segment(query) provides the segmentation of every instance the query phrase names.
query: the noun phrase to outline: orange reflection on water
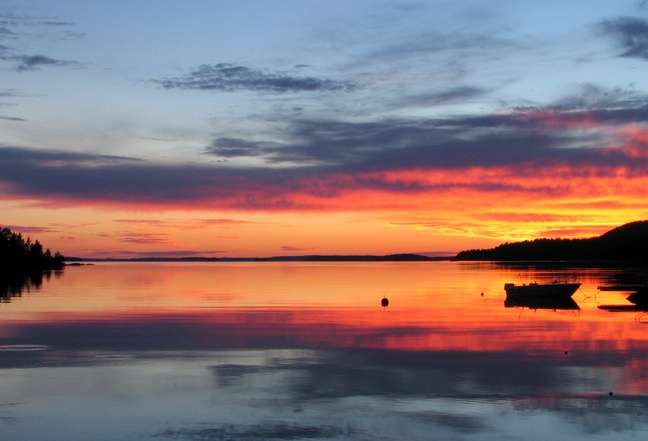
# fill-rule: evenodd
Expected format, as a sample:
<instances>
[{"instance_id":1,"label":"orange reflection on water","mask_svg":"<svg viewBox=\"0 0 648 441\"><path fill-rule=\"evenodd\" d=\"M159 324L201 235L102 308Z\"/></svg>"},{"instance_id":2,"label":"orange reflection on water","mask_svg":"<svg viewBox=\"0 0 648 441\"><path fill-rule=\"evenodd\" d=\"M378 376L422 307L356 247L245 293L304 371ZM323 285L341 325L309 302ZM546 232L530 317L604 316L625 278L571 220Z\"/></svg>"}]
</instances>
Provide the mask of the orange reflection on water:
<instances>
[{"instance_id":1,"label":"orange reflection on water","mask_svg":"<svg viewBox=\"0 0 648 441\"><path fill-rule=\"evenodd\" d=\"M616 271L603 269L553 269L510 267L485 263L426 262L422 263L344 263L98 264L94 266L66 268L64 276L47 284L40 291L28 293L1 306L3 315L0 334L4 342L21 338L21 330L28 326L44 329L86 325L99 333L97 339L125 338L135 325L145 348L147 339L164 338L164 333L186 334L186 347L205 347L238 344L242 347L261 345L296 347L354 347L446 351L496 351L554 352L559 355L564 351L615 352L647 348L648 336L638 314L615 314L597 309L597 304L625 302L623 294L597 291L597 286ZM503 286L507 282L549 281L555 279L579 280L583 285L574 297L581 310L505 308ZM379 304L383 295L390 299L390 306L384 310ZM91 336L85 344L93 344Z\"/></svg>"}]
</instances>

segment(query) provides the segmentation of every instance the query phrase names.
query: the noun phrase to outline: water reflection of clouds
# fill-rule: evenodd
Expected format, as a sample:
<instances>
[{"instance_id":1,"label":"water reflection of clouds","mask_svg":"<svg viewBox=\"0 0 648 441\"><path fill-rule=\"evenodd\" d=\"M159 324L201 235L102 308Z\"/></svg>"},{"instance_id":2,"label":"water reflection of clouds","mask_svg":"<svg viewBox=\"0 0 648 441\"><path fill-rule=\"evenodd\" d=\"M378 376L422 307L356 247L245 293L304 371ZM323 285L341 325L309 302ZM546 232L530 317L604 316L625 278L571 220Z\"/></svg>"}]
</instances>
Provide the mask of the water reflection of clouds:
<instances>
[{"instance_id":1,"label":"water reflection of clouds","mask_svg":"<svg viewBox=\"0 0 648 441\"><path fill-rule=\"evenodd\" d=\"M264 376L275 381L279 373L283 373L281 384L290 391L285 402L302 403L307 406L324 402L343 402L354 397L381 400L388 399L401 405L396 414L406 419L463 434L496 431L501 422L497 418L543 418L541 414L561 419L572 428L577 427L582 434L596 434L643 429L648 423L648 396L631 394L610 396L604 392L610 385L606 377L610 370L604 367L593 375L598 381L580 381L574 367L567 368L560 362L546 363L524 358L519 354L416 353L393 351L355 350L319 351L309 356L298 359L275 359L263 365L245 365L223 364L212 367L218 387L236 387L245 384L261 384ZM475 412L480 408L490 408L489 412Z\"/></svg>"},{"instance_id":2,"label":"water reflection of clouds","mask_svg":"<svg viewBox=\"0 0 648 441\"><path fill-rule=\"evenodd\" d=\"M533 430L539 439L560 431L575 439L583 439L592 434L631 434L648 426L648 398L640 394L607 394L610 378L618 375L623 366L615 373L603 362L594 359L548 358L542 361L520 353L421 352L352 348L348 349L197 351L140 351L115 353L86 351L51 353L59 360L53 366L78 366L62 377L60 368L50 370L37 359L31 359L31 366L43 366L25 371L27 379L7 383L1 388L4 394L13 386L27 403L39 397L45 407L55 401L90 414L89 420L101 421L95 412L125 404L124 414L139 406L148 407L157 424L143 424L151 439L206 440L250 440L333 438L356 440L381 439L466 439L476 436L494 441ZM5 414L14 417L21 414L19 407ZM589 373L588 380L582 381L583 365ZM144 422L148 412L138 417Z\"/></svg>"},{"instance_id":3,"label":"water reflection of clouds","mask_svg":"<svg viewBox=\"0 0 648 441\"><path fill-rule=\"evenodd\" d=\"M212 367L219 385L235 384L252 375L267 375L279 372L290 373L292 398L299 400L337 399L351 396L432 397L442 397L458 399L519 399L539 395L572 395L581 391L584 386L589 390L606 390L610 386L603 375L595 385L588 381L584 385L568 361L548 358L542 360L519 353L425 352L349 349L339 350L318 351L317 356L303 359L281 360L258 366L226 364Z\"/></svg>"},{"instance_id":4,"label":"water reflection of clouds","mask_svg":"<svg viewBox=\"0 0 648 441\"><path fill-rule=\"evenodd\" d=\"M246 441L279 440L326 439L351 435L351 430L333 426L313 426L287 422L276 422L270 421L259 424L243 425L228 424L214 425L200 425L190 428L168 429L161 433L160 436L169 438L196 441L229 440Z\"/></svg>"}]
</instances>

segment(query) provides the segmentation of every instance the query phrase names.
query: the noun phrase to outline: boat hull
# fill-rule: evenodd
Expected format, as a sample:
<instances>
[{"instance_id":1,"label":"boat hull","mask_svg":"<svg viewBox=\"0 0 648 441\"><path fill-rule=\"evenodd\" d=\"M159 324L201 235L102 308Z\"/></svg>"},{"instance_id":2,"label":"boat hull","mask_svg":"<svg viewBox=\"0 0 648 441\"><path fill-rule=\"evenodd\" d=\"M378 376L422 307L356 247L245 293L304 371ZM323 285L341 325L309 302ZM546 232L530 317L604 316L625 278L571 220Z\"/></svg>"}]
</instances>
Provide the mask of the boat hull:
<instances>
[{"instance_id":1,"label":"boat hull","mask_svg":"<svg viewBox=\"0 0 648 441\"><path fill-rule=\"evenodd\" d=\"M582 285L579 283L569 283L561 284L557 283L555 284L538 284L520 285L506 284L505 289L507 296L513 298L527 297L536 298L570 298L577 290Z\"/></svg>"}]
</instances>

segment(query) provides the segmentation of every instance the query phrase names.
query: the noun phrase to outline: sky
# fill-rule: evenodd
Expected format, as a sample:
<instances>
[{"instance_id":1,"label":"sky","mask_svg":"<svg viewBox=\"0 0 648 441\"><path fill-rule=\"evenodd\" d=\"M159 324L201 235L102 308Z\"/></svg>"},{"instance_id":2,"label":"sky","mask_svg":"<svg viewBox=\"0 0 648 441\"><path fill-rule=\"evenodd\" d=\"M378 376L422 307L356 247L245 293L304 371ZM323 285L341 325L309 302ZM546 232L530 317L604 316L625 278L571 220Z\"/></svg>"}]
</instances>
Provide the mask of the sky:
<instances>
[{"instance_id":1,"label":"sky","mask_svg":"<svg viewBox=\"0 0 648 441\"><path fill-rule=\"evenodd\" d=\"M98 257L185 256L252 256L415 252L436 255L538 237L589 237L631 220L648 219L648 1L338 1L188 1L0 0L0 222L70 256Z\"/></svg>"}]
</instances>

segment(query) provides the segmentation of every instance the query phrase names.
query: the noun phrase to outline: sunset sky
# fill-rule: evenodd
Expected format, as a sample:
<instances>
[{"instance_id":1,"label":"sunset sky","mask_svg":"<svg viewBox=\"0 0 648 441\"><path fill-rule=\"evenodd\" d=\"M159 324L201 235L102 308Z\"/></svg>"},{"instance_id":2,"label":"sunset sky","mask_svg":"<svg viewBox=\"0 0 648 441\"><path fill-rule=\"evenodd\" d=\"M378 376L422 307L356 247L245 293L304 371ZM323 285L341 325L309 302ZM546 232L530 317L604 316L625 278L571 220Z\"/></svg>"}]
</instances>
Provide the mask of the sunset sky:
<instances>
[{"instance_id":1,"label":"sunset sky","mask_svg":"<svg viewBox=\"0 0 648 441\"><path fill-rule=\"evenodd\" d=\"M88 257L189 256L248 256L414 252L436 255L513 240L541 237L583 237L598 234L625 222L648 218L648 1L365 1L197 1L0 0L0 224L37 238L67 255Z\"/></svg>"}]
</instances>

